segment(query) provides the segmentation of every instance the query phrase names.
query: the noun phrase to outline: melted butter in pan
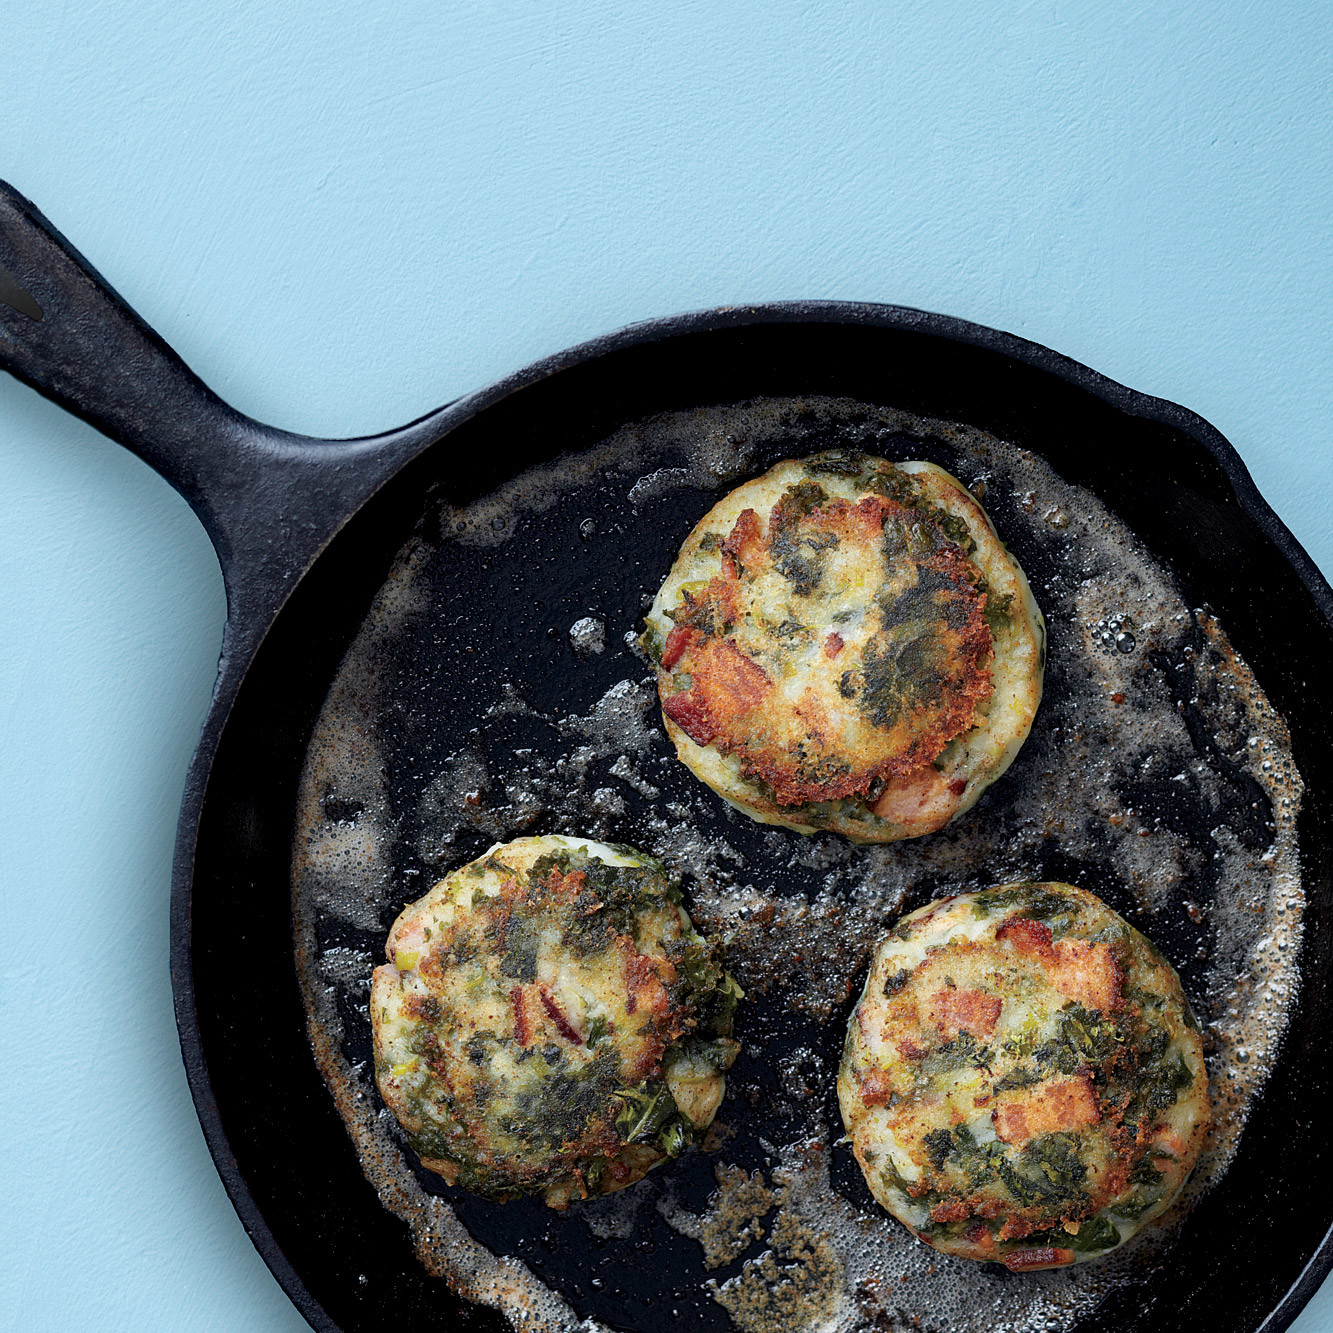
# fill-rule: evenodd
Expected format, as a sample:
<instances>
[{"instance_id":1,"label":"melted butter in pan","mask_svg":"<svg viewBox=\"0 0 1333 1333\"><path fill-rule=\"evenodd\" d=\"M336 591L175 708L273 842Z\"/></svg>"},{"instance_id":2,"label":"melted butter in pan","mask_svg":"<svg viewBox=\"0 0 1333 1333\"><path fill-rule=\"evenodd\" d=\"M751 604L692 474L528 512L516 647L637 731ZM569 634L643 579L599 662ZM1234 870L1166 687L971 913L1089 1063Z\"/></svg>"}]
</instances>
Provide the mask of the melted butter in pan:
<instances>
[{"instance_id":1,"label":"melted butter in pan","mask_svg":"<svg viewBox=\"0 0 1333 1333\"><path fill-rule=\"evenodd\" d=\"M1149 1278L1189 1207L1223 1175L1274 1060L1297 992L1304 899L1295 836L1302 789L1285 725L1212 614L1188 603L1175 580L1113 512L1029 453L978 431L834 400L768 401L669 416L626 428L596 448L538 469L463 509L440 502L402 553L331 688L308 754L299 810L293 895L299 970L317 1062L384 1206L410 1224L419 1260L468 1298L501 1308L520 1328L594 1329L603 1321L667 1328L674 1302L700 1328L740 1327L749 1333L907 1325L962 1330L1063 1330L1121 1283ZM1050 631L1045 697L1030 738L1011 771L956 825L917 841L872 848L761 827L728 810L679 764L661 730L650 670L628 645L681 540L716 497L777 460L837 445L937 462L973 487L1028 574ZM877 938L905 911L938 896L1010 880L1069 879L1098 894L1157 942L1176 967L1205 1029L1215 1126L1192 1180L1166 1219L1105 1260L1013 1281L928 1250L847 1184L832 1089L841 1023ZM732 934L730 967L768 1017L736 1032L747 1045L721 1113L714 1151L563 1221L544 1282L526 1242L483 1245L491 1219L417 1174L372 1086L365 987L397 910L494 841L534 832L567 833L642 846L680 874L699 929ZM579 651L569 632L586 618L606 627L603 652ZM588 1278L575 1256L597 1252L608 1276ZM611 1301L628 1267L640 1294ZM650 1234L659 1248L649 1263L637 1249Z\"/></svg>"}]
</instances>

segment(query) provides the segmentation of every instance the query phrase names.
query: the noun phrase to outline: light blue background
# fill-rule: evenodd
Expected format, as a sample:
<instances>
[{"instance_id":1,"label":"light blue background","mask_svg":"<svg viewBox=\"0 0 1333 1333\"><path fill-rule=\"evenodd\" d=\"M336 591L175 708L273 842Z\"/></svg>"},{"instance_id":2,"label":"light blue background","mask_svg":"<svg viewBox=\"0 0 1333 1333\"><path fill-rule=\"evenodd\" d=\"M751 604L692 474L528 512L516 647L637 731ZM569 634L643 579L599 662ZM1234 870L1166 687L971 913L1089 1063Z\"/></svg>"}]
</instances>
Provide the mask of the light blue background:
<instances>
[{"instance_id":1,"label":"light blue background","mask_svg":"<svg viewBox=\"0 0 1333 1333\"><path fill-rule=\"evenodd\" d=\"M709 305L796 296L913 303L1013 330L1206 415L1237 445L1264 493L1328 573L1333 410L1332 9L1328 4L1070 4L834 3L743 0L409 2L189 5L173 0L9 0L3 7L0 173L30 196L216 389L249 414L308 433L353 434L393 426L541 355L635 319ZM224 612L220 577L204 535L182 502L142 464L6 377L0 377L0 931L6 957L0 993L0 1321L6 1329L291 1332L305 1327L250 1247L215 1178L188 1100L171 1017L167 961L168 864L183 775L208 698ZM1333 1288L1301 1318L1300 1333L1333 1328Z\"/></svg>"}]
</instances>

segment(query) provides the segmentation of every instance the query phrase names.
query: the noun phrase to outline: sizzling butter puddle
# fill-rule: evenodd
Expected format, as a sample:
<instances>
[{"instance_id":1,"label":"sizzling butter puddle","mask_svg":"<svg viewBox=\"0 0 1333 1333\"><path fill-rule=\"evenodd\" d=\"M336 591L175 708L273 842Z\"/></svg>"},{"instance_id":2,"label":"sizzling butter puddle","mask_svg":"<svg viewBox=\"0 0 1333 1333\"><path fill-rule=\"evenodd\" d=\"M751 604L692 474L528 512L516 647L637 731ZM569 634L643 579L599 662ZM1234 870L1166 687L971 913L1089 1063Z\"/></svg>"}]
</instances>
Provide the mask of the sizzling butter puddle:
<instances>
[{"instance_id":1,"label":"sizzling butter puddle","mask_svg":"<svg viewBox=\"0 0 1333 1333\"><path fill-rule=\"evenodd\" d=\"M1285 726L1212 615L1188 605L1170 574L1103 504L1032 455L981 432L836 400L775 400L670 416L626 428L595 449L536 470L461 511L441 502L401 556L337 674L311 742L300 799L292 889L299 970L316 1057L379 1198L411 1227L420 1261L470 1299L500 1308L519 1326L591 1330L628 1317L610 1278L552 1265L548 1284L535 1260L475 1239L485 1215L415 1170L373 1087L366 996L388 927L403 904L495 841L538 831L631 842L681 874L699 928L731 936L731 970L770 1017L737 1026L745 1047L706 1160L665 1168L626 1193L575 1209L554 1234L566 1251L581 1234L613 1275L651 1232L676 1268L644 1322L665 1320L688 1287L696 1324L762 1333L808 1328L1066 1329L1118 1285L1150 1275L1192 1203L1222 1176L1273 1061L1297 991L1303 899L1295 834L1302 790ZM650 672L627 643L685 534L716 497L776 459L836 445L939 462L975 489L1029 576L1050 630L1046 698L1016 766L957 824L927 839L868 848L761 827L730 811L682 769L660 729ZM1164 947L1206 1027L1215 1127L1190 1184L1166 1219L1105 1260L1015 1280L923 1247L850 1183L831 1095L842 1023L875 941L902 912L937 896L1007 881L1066 877L1099 894ZM589 585L552 595L582 543L626 559L591 561ZM514 588L515 555L532 578Z\"/></svg>"}]
</instances>

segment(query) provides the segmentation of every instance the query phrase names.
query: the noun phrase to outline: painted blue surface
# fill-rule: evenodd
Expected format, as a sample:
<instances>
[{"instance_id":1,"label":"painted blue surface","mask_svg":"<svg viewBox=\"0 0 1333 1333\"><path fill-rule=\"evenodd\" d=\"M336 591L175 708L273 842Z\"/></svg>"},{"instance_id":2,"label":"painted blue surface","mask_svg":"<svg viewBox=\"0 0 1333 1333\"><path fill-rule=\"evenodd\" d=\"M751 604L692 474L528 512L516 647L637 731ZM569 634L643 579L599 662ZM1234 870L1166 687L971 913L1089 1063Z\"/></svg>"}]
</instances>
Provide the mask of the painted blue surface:
<instances>
[{"instance_id":1,"label":"painted blue surface","mask_svg":"<svg viewBox=\"0 0 1333 1333\"><path fill-rule=\"evenodd\" d=\"M244 411L294 430L348 435L392 426L545 353L635 319L712 304L801 296L888 300L940 310L1019 332L1209 417L1238 446L1262 490L1328 573L1333 416L1332 9L1326 5L1020 3L993 17L966 3L625 2L621 0L184 5L166 0L8 0L3 9L0 172L33 199L212 385ZM175 1042L166 963L170 845L183 776L207 700L224 611L220 579L204 536L182 503L138 462L11 380L0 376L0 941L0 1325L8 1329L294 1333L305 1326L252 1251L215 1178L191 1110ZM1333 1328L1333 1289L1325 1289L1296 1326L1303 1333Z\"/></svg>"}]
</instances>

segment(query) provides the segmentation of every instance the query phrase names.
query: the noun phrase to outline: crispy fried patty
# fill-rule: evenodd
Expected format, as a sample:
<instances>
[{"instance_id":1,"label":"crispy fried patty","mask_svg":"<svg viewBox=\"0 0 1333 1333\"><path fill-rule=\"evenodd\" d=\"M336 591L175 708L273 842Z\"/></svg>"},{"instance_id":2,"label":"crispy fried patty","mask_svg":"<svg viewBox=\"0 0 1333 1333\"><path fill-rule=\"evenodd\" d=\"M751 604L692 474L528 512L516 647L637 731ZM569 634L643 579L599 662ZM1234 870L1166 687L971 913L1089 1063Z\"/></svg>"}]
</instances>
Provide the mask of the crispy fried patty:
<instances>
[{"instance_id":1,"label":"crispy fried patty","mask_svg":"<svg viewBox=\"0 0 1333 1333\"><path fill-rule=\"evenodd\" d=\"M729 1036L739 989L723 968L719 951L697 934L661 864L629 848L564 837L533 837L502 844L448 876L398 916L385 946L389 963L374 970L371 1003L377 1085L424 1166L468 1190L499 1201L539 1191L553 1208L630 1185L661 1161L675 1156L710 1124L724 1091L724 1074L740 1048Z\"/></svg>"},{"instance_id":2,"label":"crispy fried patty","mask_svg":"<svg viewBox=\"0 0 1333 1333\"><path fill-rule=\"evenodd\" d=\"M1209 1102L1199 1029L1174 971L1150 942L1093 895L1068 884L1012 884L937 901L902 919L880 947L850 1024L837 1084L842 1114L856 1156L874 1197L925 1242L950 1255L1002 1262L1015 1271L1062 1266L1106 1253L1164 1211L1192 1169L1209 1125Z\"/></svg>"},{"instance_id":3,"label":"crispy fried patty","mask_svg":"<svg viewBox=\"0 0 1333 1333\"><path fill-rule=\"evenodd\" d=\"M865 842L884 842L932 832L969 807L1011 761L1029 730L1041 693L1044 629L1026 582L973 497L950 475L927 463L894 464L864 454L832 452L782 464L731 493L704 517L686 541L647 618L644 645L656 662L664 720L681 759L708 785L756 819L808 831L828 827Z\"/></svg>"}]
</instances>

